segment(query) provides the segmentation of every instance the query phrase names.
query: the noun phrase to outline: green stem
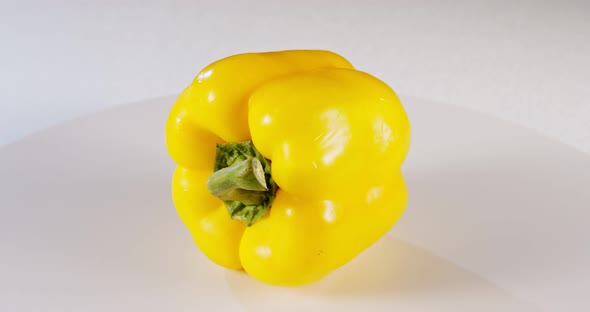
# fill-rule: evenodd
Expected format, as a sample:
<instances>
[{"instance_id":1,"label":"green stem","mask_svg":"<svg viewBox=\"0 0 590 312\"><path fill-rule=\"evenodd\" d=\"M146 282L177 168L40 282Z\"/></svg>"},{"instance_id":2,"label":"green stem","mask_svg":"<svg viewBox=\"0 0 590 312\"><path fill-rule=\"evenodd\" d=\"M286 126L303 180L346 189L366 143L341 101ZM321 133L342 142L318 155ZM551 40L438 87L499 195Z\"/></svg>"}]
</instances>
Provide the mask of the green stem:
<instances>
[{"instance_id":1,"label":"green stem","mask_svg":"<svg viewBox=\"0 0 590 312\"><path fill-rule=\"evenodd\" d=\"M266 197L267 187L264 174L264 170L260 161L254 157L243 161L233 166L227 167L213 173L209 178L207 182L207 187L210 193L216 197L224 201L240 201L247 205L261 204Z\"/></svg>"},{"instance_id":2,"label":"green stem","mask_svg":"<svg viewBox=\"0 0 590 312\"><path fill-rule=\"evenodd\" d=\"M214 167L214 172L207 181L207 188L211 194L223 201L230 216L244 222L249 226L264 216L269 210L278 187L270 175L270 160L265 159L256 149L251 141L245 142L221 144L217 145L216 157Z\"/></svg>"}]
</instances>

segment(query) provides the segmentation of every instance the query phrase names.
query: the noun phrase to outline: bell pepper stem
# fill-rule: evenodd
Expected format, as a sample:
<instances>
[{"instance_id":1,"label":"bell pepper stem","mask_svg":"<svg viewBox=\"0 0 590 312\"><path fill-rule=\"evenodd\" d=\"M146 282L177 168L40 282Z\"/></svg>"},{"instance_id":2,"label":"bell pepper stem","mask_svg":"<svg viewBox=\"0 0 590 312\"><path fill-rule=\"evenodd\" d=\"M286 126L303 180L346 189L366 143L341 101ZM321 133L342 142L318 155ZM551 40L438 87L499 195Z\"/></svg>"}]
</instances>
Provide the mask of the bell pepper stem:
<instances>
[{"instance_id":1,"label":"bell pepper stem","mask_svg":"<svg viewBox=\"0 0 590 312\"><path fill-rule=\"evenodd\" d=\"M264 199L268 190L265 179L263 166L257 158L251 158L238 163L232 166L221 169L213 173L209 178L207 182L207 187L210 193L216 197L224 201L240 201L247 205L260 204Z\"/></svg>"},{"instance_id":2,"label":"bell pepper stem","mask_svg":"<svg viewBox=\"0 0 590 312\"><path fill-rule=\"evenodd\" d=\"M265 216L269 210L278 188L271 175L270 161L262 156L251 141L217 144L215 162L213 168L214 172L207 181L207 188L211 194L222 200L231 218L243 221L249 226L253 225L256 221Z\"/></svg>"}]
</instances>

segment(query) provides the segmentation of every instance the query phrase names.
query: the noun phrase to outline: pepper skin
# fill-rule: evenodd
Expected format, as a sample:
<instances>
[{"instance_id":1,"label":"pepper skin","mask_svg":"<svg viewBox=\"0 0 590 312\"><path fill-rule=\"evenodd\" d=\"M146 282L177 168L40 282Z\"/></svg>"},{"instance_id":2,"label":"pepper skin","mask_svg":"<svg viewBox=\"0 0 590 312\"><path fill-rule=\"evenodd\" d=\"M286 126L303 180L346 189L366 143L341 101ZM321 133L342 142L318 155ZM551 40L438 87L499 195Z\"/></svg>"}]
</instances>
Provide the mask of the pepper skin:
<instances>
[{"instance_id":1,"label":"pepper skin","mask_svg":"<svg viewBox=\"0 0 590 312\"><path fill-rule=\"evenodd\" d=\"M268 284L286 286L304 285L318 280L349 261L385 234L400 217L406 206L407 192L400 168L409 148L410 128L407 116L396 94L385 83L366 73L356 70L341 56L327 51L297 50L231 56L211 64L201 71L191 85L185 89L174 104L166 125L166 139L169 152L178 165L173 177L172 186L173 199L178 213L203 253L214 262L227 268L242 269L255 278ZM271 175L278 188L271 198L270 210L250 225L231 217L224 202L212 195L206 187L216 159L216 144L251 141L255 148L269 162Z\"/></svg>"}]
</instances>

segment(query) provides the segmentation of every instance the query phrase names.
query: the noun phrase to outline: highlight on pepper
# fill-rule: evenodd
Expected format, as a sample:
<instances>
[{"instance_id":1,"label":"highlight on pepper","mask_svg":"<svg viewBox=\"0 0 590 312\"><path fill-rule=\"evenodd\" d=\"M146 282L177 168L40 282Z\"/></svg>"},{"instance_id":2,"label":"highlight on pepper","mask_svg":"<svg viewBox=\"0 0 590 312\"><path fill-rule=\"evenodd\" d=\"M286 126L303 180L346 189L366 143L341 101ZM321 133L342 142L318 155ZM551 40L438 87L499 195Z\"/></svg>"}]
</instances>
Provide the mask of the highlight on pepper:
<instances>
[{"instance_id":1,"label":"highlight on pepper","mask_svg":"<svg viewBox=\"0 0 590 312\"><path fill-rule=\"evenodd\" d=\"M353 67L345 58L332 52L317 50L292 50L275 52L238 54L217 61L204 68L180 95L172 108L166 124L166 143L171 158L177 163L172 182L173 201L180 217L188 228L197 246L212 261L226 268L242 269L256 279L272 285L297 286L317 281L352 259L389 231L402 214L407 203L407 192L401 170L410 143L410 125L406 114L395 92L382 81Z\"/></svg>"}]
</instances>

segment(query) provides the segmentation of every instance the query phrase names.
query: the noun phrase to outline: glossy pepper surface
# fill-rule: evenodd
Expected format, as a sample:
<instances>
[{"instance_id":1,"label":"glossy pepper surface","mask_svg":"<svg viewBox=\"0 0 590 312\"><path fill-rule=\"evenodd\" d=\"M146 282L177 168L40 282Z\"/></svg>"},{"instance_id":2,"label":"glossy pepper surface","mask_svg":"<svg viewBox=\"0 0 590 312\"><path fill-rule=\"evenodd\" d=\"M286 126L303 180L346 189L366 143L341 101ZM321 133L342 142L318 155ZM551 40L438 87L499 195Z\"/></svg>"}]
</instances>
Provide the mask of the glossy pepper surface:
<instances>
[{"instance_id":1,"label":"glossy pepper surface","mask_svg":"<svg viewBox=\"0 0 590 312\"><path fill-rule=\"evenodd\" d=\"M239 54L215 62L203 69L178 98L171 111L166 126L166 140L170 155L178 165L173 177L172 186L173 199L179 215L188 228L201 251L214 262L227 268L242 269L255 278L268 284L288 286L303 285L320 279L356 256L387 232L403 213L407 200L407 193L400 168L409 148L410 128L407 116L395 92L383 82L368 74L354 69L346 59L332 52L312 50L295 50L275 52Z\"/></svg>"}]
</instances>

